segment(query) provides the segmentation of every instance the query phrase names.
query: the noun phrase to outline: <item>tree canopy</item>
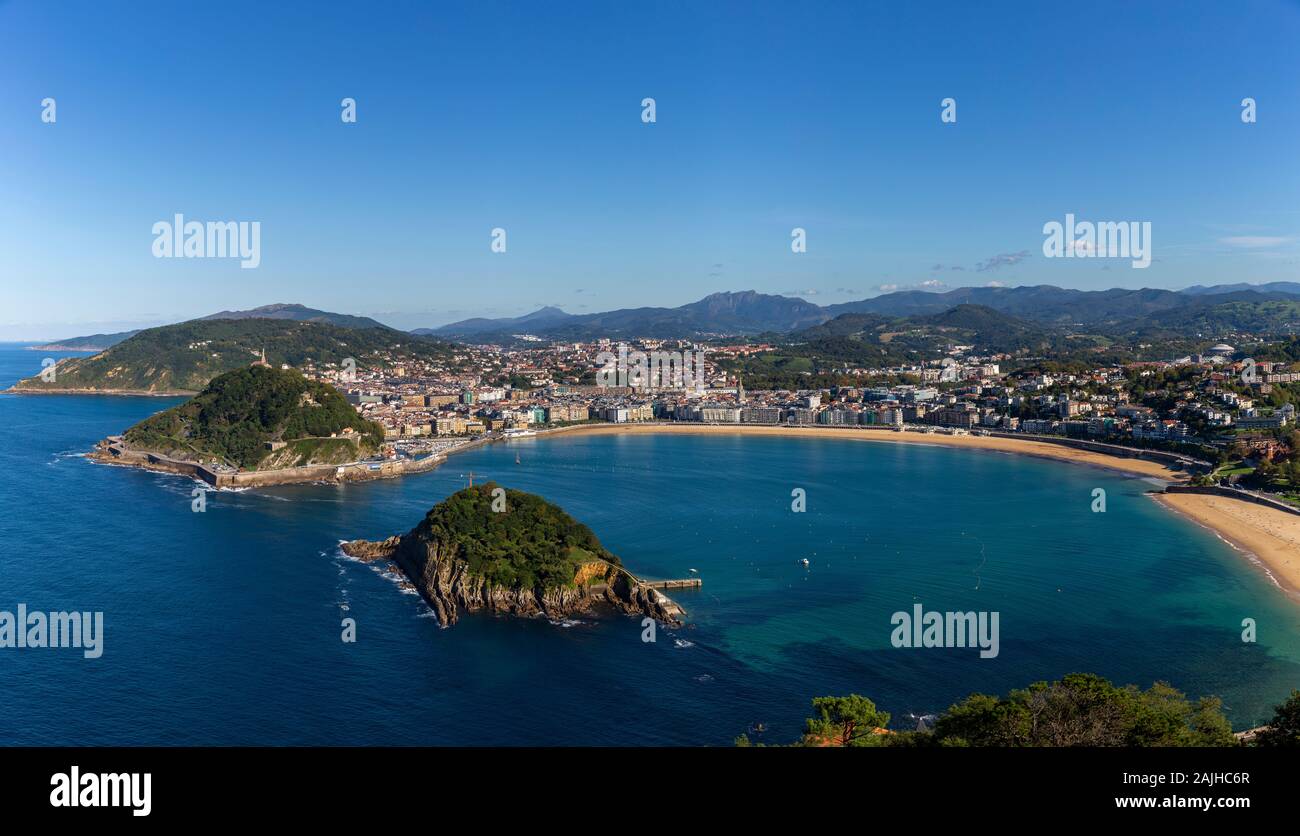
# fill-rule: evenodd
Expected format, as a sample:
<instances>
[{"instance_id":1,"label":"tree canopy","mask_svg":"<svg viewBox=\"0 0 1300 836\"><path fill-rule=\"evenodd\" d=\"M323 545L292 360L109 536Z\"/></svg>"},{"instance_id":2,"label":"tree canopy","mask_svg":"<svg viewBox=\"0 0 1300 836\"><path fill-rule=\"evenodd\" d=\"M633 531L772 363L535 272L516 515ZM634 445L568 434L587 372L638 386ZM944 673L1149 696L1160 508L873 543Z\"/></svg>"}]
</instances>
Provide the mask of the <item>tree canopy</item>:
<instances>
[{"instance_id":1,"label":"tree canopy","mask_svg":"<svg viewBox=\"0 0 1300 836\"><path fill-rule=\"evenodd\" d=\"M1040 681L1002 696L975 693L951 706L936 719L932 730L888 731L889 714L879 710L871 699L858 695L819 697L811 701L815 714L806 720L804 735L794 746L1009 747L1219 747L1240 745L1217 697L1205 697L1192 701L1167 683L1157 682L1145 691L1133 685L1119 686L1093 673L1071 673L1054 682ZM1270 724L1254 738L1257 746L1300 746L1300 690L1296 690L1278 707ZM736 739L737 746L753 745L747 735Z\"/></svg>"},{"instance_id":2,"label":"tree canopy","mask_svg":"<svg viewBox=\"0 0 1300 836\"><path fill-rule=\"evenodd\" d=\"M494 584L514 588L553 588L572 585L581 566L597 560L620 566L619 558L604 547L588 527L574 519L557 506L534 494L502 488L493 481L459 491L433 507L415 531L419 536L434 540L451 549L453 555L466 561L470 571Z\"/></svg>"}]
</instances>

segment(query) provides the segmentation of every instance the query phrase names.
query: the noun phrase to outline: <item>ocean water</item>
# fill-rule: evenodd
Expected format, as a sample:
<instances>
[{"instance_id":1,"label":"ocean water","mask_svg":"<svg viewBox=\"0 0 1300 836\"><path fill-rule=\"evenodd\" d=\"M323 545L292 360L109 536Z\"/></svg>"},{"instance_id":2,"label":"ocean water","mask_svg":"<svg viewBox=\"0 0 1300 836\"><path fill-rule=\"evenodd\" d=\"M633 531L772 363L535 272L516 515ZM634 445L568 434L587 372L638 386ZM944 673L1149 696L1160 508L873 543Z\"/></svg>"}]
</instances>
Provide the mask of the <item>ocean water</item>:
<instances>
[{"instance_id":1,"label":"ocean water","mask_svg":"<svg viewBox=\"0 0 1300 836\"><path fill-rule=\"evenodd\" d=\"M1236 728L1259 724L1300 680L1300 606L1215 535L1166 511L1145 495L1152 483L1092 468L980 451L814 439L654 436L596 436L517 440L462 454L431 474L365 484L210 493L206 513L192 513L190 480L91 463L81 456L95 441L177 401L169 398L0 396L0 609L104 611L104 653L93 661L70 649L0 649L0 744L220 744L725 745L758 721L774 743L795 739L814 695L867 694L906 727L909 714L934 713L973 691L999 692L1080 669L1145 686L1160 678L1193 695L1219 694ZM640 619L614 616L571 624L471 615L442 630L419 599L338 550L340 540L405 532L433 504L465 484L473 477L539 493L585 522L635 571L647 577L680 577L697 568L704 588L673 593L689 611L689 625L643 643ZM967 648L898 649L890 646L891 615L916 603L930 610L997 611L1000 619L1000 655L990 660ZM39 370L42 354L0 345L0 388ZM1243 618L1256 619L1258 642L1241 642ZM1090 511L1094 488L1107 490L1107 513ZM344 617L356 619L357 642L340 641ZM807 512L791 512L791 491L806 491Z\"/></svg>"}]
</instances>

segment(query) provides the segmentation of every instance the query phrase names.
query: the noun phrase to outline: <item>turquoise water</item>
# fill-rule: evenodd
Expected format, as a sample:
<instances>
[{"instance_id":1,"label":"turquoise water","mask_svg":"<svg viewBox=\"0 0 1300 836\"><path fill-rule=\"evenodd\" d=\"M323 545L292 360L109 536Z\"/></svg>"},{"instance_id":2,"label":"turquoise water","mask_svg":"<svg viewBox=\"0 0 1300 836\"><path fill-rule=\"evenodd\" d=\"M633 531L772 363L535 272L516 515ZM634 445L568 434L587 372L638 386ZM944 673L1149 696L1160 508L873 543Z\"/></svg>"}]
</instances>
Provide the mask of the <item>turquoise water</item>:
<instances>
[{"instance_id":1,"label":"turquoise water","mask_svg":"<svg viewBox=\"0 0 1300 836\"><path fill-rule=\"evenodd\" d=\"M366 484L210 493L205 514L191 512L191 481L93 464L80 457L96 440L175 402L156 398L0 396L0 608L103 610L106 634L103 657L88 661L76 650L0 649L0 744L727 744L754 722L764 722L769 741L794 739L813 695L863 692L897 717L938 711L971 691L998 691L1081 669L1144 685L1161 678L1194 695L1219 694L1237 728L1259 723L1300 679L1300 609L1239 553L1145 497L1152 483L1092 468L980 451L814 439L657 436L582 436L511 441L454 457L432 474ZM542 494L585 522L635 571L648 577L681 577L698 568L704 588L673 593L690 612L690 626L642 643L640 620L613 616L571 625L471 615L445 631L390 579L339 554L339 540L404 532L431 505L465 484L469 473ZM1000 612L1000 654L989 660L966 648L894 649L891 615L920 602L927 609ZM0 387L39 369L41 355L0 345ZM343 617L357 619L357 643L340 641ZM1259 642L1242 643L1240 622L1256 619ZM1107 513L1091 512L1093 488L1107 490ZM807 491L807 512L790 511L794 488Z\"/></svg>"}]
</instances>

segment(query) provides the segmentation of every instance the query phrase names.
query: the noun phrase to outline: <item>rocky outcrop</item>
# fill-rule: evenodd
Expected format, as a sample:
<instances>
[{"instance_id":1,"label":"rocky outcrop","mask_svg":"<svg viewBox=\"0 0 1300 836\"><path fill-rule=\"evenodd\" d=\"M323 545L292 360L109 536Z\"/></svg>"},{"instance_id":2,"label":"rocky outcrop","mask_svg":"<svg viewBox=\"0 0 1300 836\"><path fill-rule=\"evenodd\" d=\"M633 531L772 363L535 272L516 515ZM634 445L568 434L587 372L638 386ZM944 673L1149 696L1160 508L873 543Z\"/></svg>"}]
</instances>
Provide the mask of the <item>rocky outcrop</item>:
<instances>
[{"instance_id":1,"label":"rocky outcrop","mask_svg":"<svg viewBox=\"0 0 1300 836\"><path fill-rule=\"evenodd\" d=\"M381 559L391 558L401 540L400 536L392 536L383 541L375 542L360 540L351 541L342 545L343 551L350 556L365 562L370 562Z\"/></svg>"},{"instance_id":2,"label":"rocky outcrop","mask_svg":"<svg viewBox=\"0 0 1300 836\"><path fill-rule=\"evenodd\" d=\"M445 544L429 538L418 529L403 536L394 536L382 541L351 541L342 546L344 553L364 561L391 560L410 581L432 609L441 625L449 626L457 622L460 609L523 616L545 615L550 618L563 618L585 613L602 607L633 615L640 614L671 625L678 625L686 612L661 592L646 586L621 567L601 562L586 563L579 569L572 584L543 589L500 586L470 572L468 563L453 554Z\"/></svg>"},{"instance_id":3,"label":"rocky outcrop","mask_svg":"<svg viewBox=\"0 0 1300 836\"><path fill-rule=\"evenodd\" d=\"M629 614L642 614L671 625L678 625L686 613L678 604L658 590L650 587L638 581L625 571L620 571L609 585L606 594L606 599L616 607Z\"/></svg>"}]
</instances>

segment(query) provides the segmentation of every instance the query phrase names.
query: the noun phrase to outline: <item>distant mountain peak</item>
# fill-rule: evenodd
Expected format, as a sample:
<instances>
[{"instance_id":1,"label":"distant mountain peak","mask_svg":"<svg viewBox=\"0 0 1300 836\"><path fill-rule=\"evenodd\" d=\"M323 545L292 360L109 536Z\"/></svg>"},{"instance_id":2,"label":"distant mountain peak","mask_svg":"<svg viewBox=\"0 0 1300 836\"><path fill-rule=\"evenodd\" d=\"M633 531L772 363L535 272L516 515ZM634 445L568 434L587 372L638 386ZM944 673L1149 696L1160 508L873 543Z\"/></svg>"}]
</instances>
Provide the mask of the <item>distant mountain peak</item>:
<instances>
[{"instance_id":1,"label":"distant mountain peak","mask_svg":"<svg viewBox=\"0 0 1300 836\"><path fill-rule=\"evenodd\" d=\"M277 319L310 322L322 322L350 328L386 328L383 324L371 318L330 312L307 307L298 303L274 303L247 310L237 311L226 310L200 318L204 320L235 319Z\"/></svg>"},{"instance_id":2,"label":"distant mountain peak","mask_svg":"<svg viewBox=\"0 0 1300 836\"><path fill-rule=\"evenodd\" d=\"M545 306L533 312L519 317L517 321L529 321L542 318L567 317L571 315L556 306Z\"/></svg>"}]
</instances>

